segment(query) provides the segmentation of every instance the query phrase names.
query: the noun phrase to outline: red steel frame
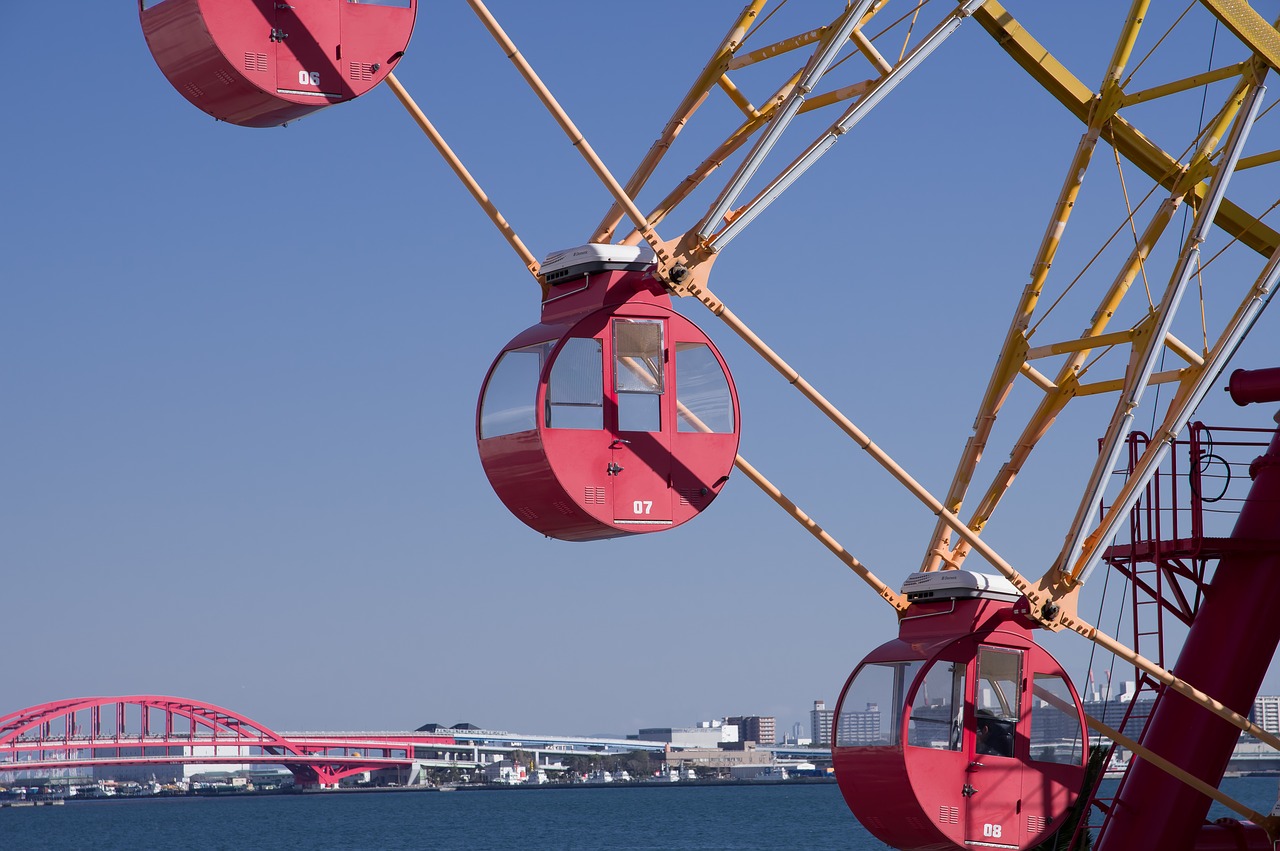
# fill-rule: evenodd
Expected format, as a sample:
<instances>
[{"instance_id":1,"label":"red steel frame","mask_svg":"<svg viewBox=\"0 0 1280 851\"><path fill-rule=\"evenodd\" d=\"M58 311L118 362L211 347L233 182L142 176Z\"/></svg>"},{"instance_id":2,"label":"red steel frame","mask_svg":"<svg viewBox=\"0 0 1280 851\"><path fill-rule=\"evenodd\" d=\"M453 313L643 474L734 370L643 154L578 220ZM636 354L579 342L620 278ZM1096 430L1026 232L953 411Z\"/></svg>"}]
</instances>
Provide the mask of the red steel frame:
<instances>
[{"instance_id":1,"label":"red steel frame","mask_svg":"<svg viewBox=\"0 0 1280 851\"><path fill-rule=\"evenodd\" d=\"M1235 711L1247 716L1280 640L1280 620L1273 614L1280 601L1280 586L1272 580L1280 566L1280 432L1267 429L1212 429L1196 422L1186 443L1189 470L1178 472L1178 453L1171 453L1170 468L1155 479L1131 518L1132 544L1110 547L1105 559L1130 580L1135 649L1144 638L1155 641L1156 659L1163 659L1163 614L1170 613L1191 627L1173 673L1213 695ZM1220 836L1226 828L1203 824L1211 801L1143 759L1133 758L1112 803L1094 802L1107 811L1097 843L1098 851L1145 847L1162 849L1232 847L1271 847L1262 831L1239 827L1230 839ZM1238 730L1187 700L1161 690L1139 741L1212 786L1220 783L1238 736ZM1230 538L1207 536L1203 516L1216 494L1206 498L1206 478L1217 458L1214 448L1261 446L1260 437L1273 434L1269 450L1249 466L1253 481ZM1183 474L1189 481L1186 518L1178 485ZM1155 607L1155 629L1145 629L1143 608ZM1137 455L1146 436L1136 434L1130 442ZM1219 561L1211 580L1205 583L1207 563Z\"/></svg>"},{"instance_id":2,"label":"red steel frame","mask_svg":"<svg viewBox=\"0 0 1280 851\"><path fill-rule=\"evenodd\" d=\"M452 737L395 737L377 736L330 738L315 742L287 738L240 714L218 706L174 697L144 695L116 697L91 697L49 702L0 717L0 771L33 771L104 765L153 764L256 764L283 765L291 771L298 786L332 786L342 779L368 770L412 765L415 744L454 744ZM213 748L212 755L193 755L194 748ZM137 749L138 755L120 756L121 749ZM218 754L223 749L233 749L231 753Z\"/></svg>"}]
</instances>

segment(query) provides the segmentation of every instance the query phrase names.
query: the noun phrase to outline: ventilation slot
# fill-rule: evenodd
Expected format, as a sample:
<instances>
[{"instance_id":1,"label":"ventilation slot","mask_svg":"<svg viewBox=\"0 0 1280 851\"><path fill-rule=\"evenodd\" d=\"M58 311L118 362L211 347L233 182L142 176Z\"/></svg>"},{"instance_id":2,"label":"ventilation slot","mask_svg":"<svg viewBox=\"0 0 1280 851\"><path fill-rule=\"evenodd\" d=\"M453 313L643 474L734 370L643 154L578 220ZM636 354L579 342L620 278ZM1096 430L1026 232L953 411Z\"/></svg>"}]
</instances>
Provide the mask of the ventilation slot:
<instances>
[{"instance_id":1,"label":"ventilation slot","mask_svg":"<svg viewBox=\"0 0 1280 851\"><path fill-rule=\"evenodd\" d=\"M244 55L244 67L245 71L263 73L267 72L268 67L266 54L247 52Z\"/></svg>"},{"instance_id":2,"label":"ventilation slot","mask_svg":"<svg viewBox=\"0 0 1280 851\"><path fill-rule=\"evenodd\" d=\"M958 825L958 807L939 806L939 823L943 824Z\"/></svg>"},{"instance_id":3,"label":"ventilation slot","mask_svg":"<svg viewBox=\"0 0 1280 851\"><path fill-rule=\"evenodd\" d=\"M575 512L574 509L559 500L553 502L553 506L564 516L574 516Z\"/></svg>"},{"instance_id":4,"label":"ventilation slot","mask_svg":"<svg viewBox=\"0 0 1280 851\"><path fill-rule=\"evenodd\" d=\"M688 488L684 489L679 489L680 503L683 506L688 506L701 507L706 505L708 501L708 492L702 488Z\"/></svg>"},{"instance_id":5,"label":"ventilation slot","mask_svg":"<svg viewBox=\"0 0 1280 851\"><path fill-rule=\"evenodd\" d=\"M605 487L593 487L589 486L584 489L584 502L589 505L606 505Z\"/></svg>"},{"instance_id":6,"label":"ventilation slot","mask_svg":"<svg viewBox=\"0 0 1280 851\"><path fill-rule=\"evenodd\" d=\"M1029 815L1027 818L1027 829L1028 833L1033 835L1042 832L1047 829L1049 821L1046 817L1034 816Z\"/></svg>"},{"instance_id":7,"label":"ventilation slot","mask_svg":"<svg viewBox=\"0 0 1280 851\"><path fill-rule=\"evenodd\" d=\"M538 518L538 514L528 507L521 507L517 512L520 517L528 522L532 522Z\"/></svg>"},{"instance_id":8,"label":"ventilation slot","mask_svg":"<svg viewBox=\"0 0 1280 851\"><path fill-rule=\"evenodd\" d=\"M358 81L372 81L374 72L372 64L364 63L351 62L349 65L349 75L350 79Z\"/></svg>"}]
</instances>

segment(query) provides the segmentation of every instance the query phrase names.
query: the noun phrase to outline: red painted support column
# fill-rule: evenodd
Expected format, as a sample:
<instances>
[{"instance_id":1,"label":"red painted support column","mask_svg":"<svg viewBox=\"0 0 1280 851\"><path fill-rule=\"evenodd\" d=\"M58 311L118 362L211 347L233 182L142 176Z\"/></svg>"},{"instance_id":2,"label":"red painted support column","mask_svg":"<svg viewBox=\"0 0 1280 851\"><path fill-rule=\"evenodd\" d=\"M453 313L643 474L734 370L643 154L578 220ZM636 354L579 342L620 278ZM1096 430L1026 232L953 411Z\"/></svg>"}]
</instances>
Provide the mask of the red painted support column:
<instances>
[{"instance_id":1,"label":"red painted support column","mask_svg":"<svg viewBox=\"0 0 1280 851\"><path fill-rule=\"evenodd\" d=\"M1265 454L1251 464L1252 486L1231 536L1237 547L1222 558L1173 670L1176 675L1247 717L1280 640L1280 535L1280 429ZM1097 851L1113 851L1193 849L1211 801L1142 759L1135 758L1119 789L1113 811L1096 845ZM1240 731L1180 695L1166 691L1154 706L1142 744L1214 786L1220 783Z\"/></svg>"}]
</instances>

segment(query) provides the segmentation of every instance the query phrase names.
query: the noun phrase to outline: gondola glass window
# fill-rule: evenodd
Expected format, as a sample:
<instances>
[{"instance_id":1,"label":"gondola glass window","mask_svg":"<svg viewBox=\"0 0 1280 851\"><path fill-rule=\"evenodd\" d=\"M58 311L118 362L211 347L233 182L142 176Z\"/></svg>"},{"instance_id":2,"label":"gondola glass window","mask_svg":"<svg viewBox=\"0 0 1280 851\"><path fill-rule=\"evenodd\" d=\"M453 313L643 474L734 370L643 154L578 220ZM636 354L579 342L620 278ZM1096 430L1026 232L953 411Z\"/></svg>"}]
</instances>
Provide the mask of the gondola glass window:
<instances>
[{"instance_id":1,"label":"gondola glass window","mask_svg":"<svg viewBox=\"0 0 1280 851\"><path fill-rule=\"evenodd\" d=\"M975 693L977 743L976 750L981 754L1008 757L1014 757L1014 730L1020 716L1022 652L1018 650L981 646L978 655L978 672Z\"/></svg>"},{"instance_id":2,"label":"gondola glass window","mask_svg":"<svg viewBox=\"0 0 1280 851\"><path fill-rule=\"evenodd\" d=\"M614 377L618 411L618 432L656 432L662 430L661 409L661 398L665 388L664 370L665 355L662 320L613 319Z\"/></svg>"},{"instance_id":3,"label":"gondola glass window","mask_svg":"<svg viewBox=\"0 0 1280 851\"><path fill-rule=\"evenodd\" d=\"M836 722L835 739L837 747L896 746L900 741L901 711L905 701L905 693L913 681L923 662L913 661L870 663L865 664L845 693Z\"/></svg>"},{"instance_id":4,"label":"gondola glass window","mask_svg":"<svg viewBox=\"0 0 1280 851\"><path fill-rule=\"evenodd\" d=\"M603 417L602 341L594 338L569 338L556 358L551 370L547 395L547 426L554 428L585 429L603 429Z\"/></svg>"},{"instance_id":5,"label":"gondola glass window","mask_svg":"<svg viewBox=\"0 0 1280 851\"><path fill-rule=\"evenodd\" d=\"M960 750L964 702L965 664L940 660L926 672L914 696L908 727L908 743L913 746L954 751Z\"/></svg>"},{"instance_id":6,"label":"gondola glass window","mask_svg":"<svg viewBox=\"0 0 1280 851\"><path fill-rule=\"evenodd\" d=\"M727 378L709 347L703 343L684 342L676 344L676 384L678 431L686 433L711 433L728 434L734 432L734 418L732 397Z\"/></svg>"},{"instance_id":7,"label":"gondola glass window","mask_svg":"<svg viewBox=\"0 0 1280 851\"><path fill-rule=\"evenodd\" d=\"M535 400L543 359L553 343L541 343L523 348L507 351L494 369L485 391L481 406L480 429L481 439L531 430L536 427Z\"/></svg>"},{"instance_id":8,"label":"gondola glass window","mask_svg":"<svg viewBox=\"0 0 1280 851\"><path fill-rule=\"evenodd\" d=\"M1082 760L1083 735L1076 704L1071 692L1063 678L1057 675L1036 673L1034 678L1030 740L1030 758L1035 761L1068 764L1079 764Z\"/></svg>"}]
</instances>

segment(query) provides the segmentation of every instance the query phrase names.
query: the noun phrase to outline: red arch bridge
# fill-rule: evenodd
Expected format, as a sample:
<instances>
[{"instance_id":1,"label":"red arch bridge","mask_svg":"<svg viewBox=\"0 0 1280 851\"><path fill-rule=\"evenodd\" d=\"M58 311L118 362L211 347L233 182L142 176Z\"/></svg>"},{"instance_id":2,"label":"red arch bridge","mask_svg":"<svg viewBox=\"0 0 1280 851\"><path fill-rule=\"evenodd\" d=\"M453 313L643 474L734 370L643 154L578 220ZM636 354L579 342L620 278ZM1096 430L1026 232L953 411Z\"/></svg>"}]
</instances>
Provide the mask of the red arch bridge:
<instances>
[{"instance_id":1,"label":"red arch bridge","mask_svg":"<svg viewBox=\"0 0 1280 851\"><path fill-rule=\"evenodd\" d=\"M394 767L404 768L423 761L425 747L455 744L455 738L418 733L280 734L240 714L218 706L175 697L135 695L120 697L89 697L46 703L0 717L0 771L36 772L85 767L165 764L282 765L292 773L298 786L332 786L345 777L372 770Z\"/></svg>"}]
</instances>

